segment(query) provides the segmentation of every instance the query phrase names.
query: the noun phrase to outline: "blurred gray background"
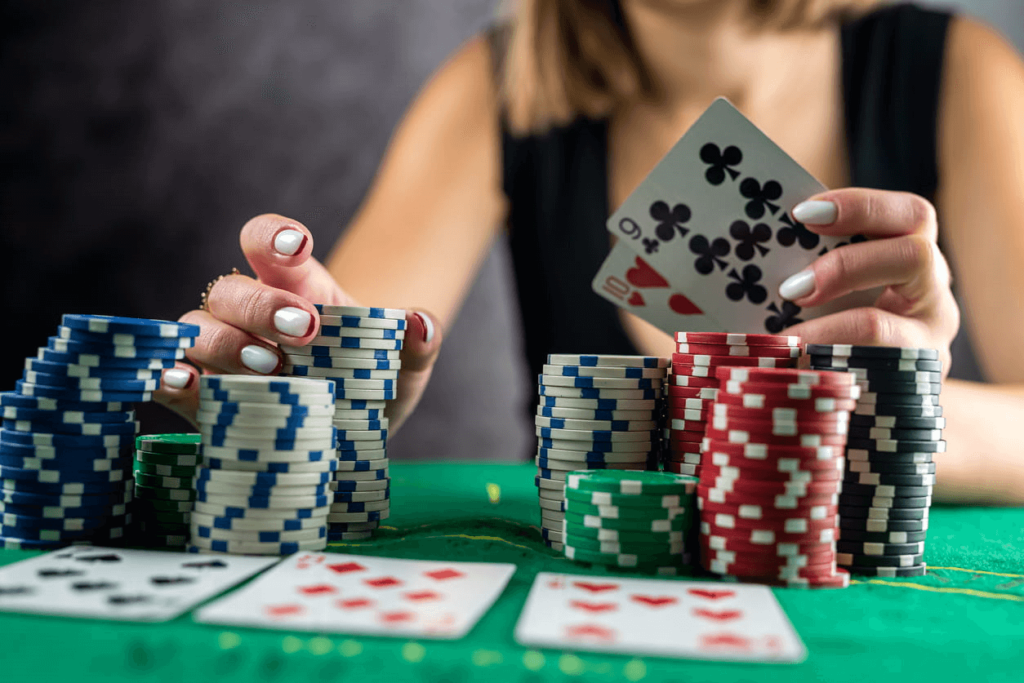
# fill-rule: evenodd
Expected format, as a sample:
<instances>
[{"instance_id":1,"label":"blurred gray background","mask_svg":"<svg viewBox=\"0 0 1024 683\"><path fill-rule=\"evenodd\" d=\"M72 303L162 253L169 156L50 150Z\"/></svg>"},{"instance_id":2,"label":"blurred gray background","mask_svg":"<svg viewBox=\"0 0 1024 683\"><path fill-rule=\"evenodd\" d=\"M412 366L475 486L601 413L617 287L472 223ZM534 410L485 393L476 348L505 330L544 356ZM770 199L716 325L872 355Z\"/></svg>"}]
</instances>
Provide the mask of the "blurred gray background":
<instances>
[{"instance_id":1,"label":"blurred gray background","mask_svg":"<svg viewBox=\"0 0 1024 683\"><path fill-rule=\"evenodd\" d=\"M0 272L9 327L1 337L0 381L11 388L24 359L52 333L61 313L71 311L173 318L195 305L206 281L243 263L236 236L247 217L275 211L303 221L313 231L321 259L357 208L398 119L422 83L453 49L494 19L497 0L313 0L221 2L206 0L92 0L88 3L0 0L0 189ZM452 330L420 409L391 444L396 459L525 460L533 436L526 409L529 401L505 245L497 244ZM1001 28L1024 51L1024 9L1020 0L929 1L925 4L959 7ZM181 428L151 408L144 417L147 431Z\"/></svg>"}]
</instances>

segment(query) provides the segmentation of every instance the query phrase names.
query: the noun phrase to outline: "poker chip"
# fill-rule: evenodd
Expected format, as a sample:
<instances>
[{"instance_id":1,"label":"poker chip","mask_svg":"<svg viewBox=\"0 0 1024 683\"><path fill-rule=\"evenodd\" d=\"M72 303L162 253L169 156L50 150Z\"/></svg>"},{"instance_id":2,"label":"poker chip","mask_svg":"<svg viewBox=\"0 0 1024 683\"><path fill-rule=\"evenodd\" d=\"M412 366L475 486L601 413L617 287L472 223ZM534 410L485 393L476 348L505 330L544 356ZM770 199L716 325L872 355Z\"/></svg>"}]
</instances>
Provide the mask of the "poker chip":
<instances>
[{"instance_id":1,"label":"poker chip","mask_svg":"<svg viewBox=\"0 0 1024 683\"><path fill-rule=\"evenodd\" d=\"M856 485L862 485L875 487L888 486L897 487L902 491L904 487L933 487L935 483L935 474L885 474L869 472L848 472L844 477L844 481Z\"/></svg>"},{"instance_id":2,"label":"poker chip","mask_svg":"<svg viewBox=\"0 0 1024 683\"><path fill-rule=\"evenodd\" d=\"M236 541L259 543L276 543L304 541L311 541L323 538L327 535L326 526L321 525L304 529L286 531L280 530L260 530L226 529L195 524L192 526L194 539L202 539Z\"/></svg>"},{"instance_id":3,"label":"poker chip","mask_svg":"<svg viewBox=\"0 0 1024 683\"><path fill-rule=\"evenodd\" d=\"M654 431L657 427L657 421L649 420L596 420L570 419L536 416L535 425L539 428L578 430L622 431Z\"/></svg>"},{"instance_id":4,"label":"poker chip","mask_svg":"<svg viewBox=\"0 0 1024 683\"><path fill-rule=\"evenodd\" d=\"M676 332L674 338L677 343L707 344L749 346L775 346L800 347L802 342L800 336L784 335L724 333L704 332Z\"/></svg>"},{"instance_id":5,"label":"poker chip","mask_svg":"<svg viewBox=\"0 0 1024 683\"><path fill-rule=\"evenodd\" d=\"M681 560L681 554L667 552L654 555L643 554L607 553L585 549L575 548L566 544L564 548L565 556L571 560L608 566L637 568L651 566L655 567L662 566L669 566Z\"/></svg>"},{"instance_id":6,"label":"poker chip","mask_svg":"<svg viewBox=\"0 0 1024 683\"><path fill-rule=\"evenodd\" d=\"M368 540L374 537L373 531L363 531L359 532L332 532L328 533L328 542L355 541Z\"/></svg>"},{"instance_id":7,"label":"poker chip","mask_svg":"<svg viewBox=\"0 0 1024 683\"><path fill-rule=\"evenodd\" d=\"M104 366L95 366L61 363L29 358L25 362L25 371L55 377L131 380L159 380L161 376L161 368L123 368Z\"/></svg>"},{"instance_id":8,"label":"poker chip","mask_svg":"<svg viewBox=\"0 0 1024 683\"><path fill-rule=\"evenodd\" d=\"M915 407L921 409L930 407L939 408L938 394L893 393L888 393L869 391L862 391L858 401L858 407L869 405L883 406L887 409L901 406L906 408Z\"/></svg>"},{"instance_id":9,"label":"poker chip","mask_svg":"<svg viewBox=\"0 0 1024 683\"><path fill-rule=\"evenodd\" d=\"M743 356L727 355L716 355L681 353L675 353L672 357L673 364L679 363L691 366L714 367L729 366L773 368L790 368L796 365L796 358L786 357Z\"/></svg>"},{"instance_id":10,"label":"poker chip","mask_svg":"<svg viewBox=\"0 0 1024 683\"><path fill-rule=\"evenodd\" d=\"M326 537L308 541L273 543L266 543L220 540L197 538L193 535L187 548L187 552L217 552L231 554L254 555L287 555L302 551L312 551L321 550L326 547Z\"/></svg>"},{"instance_id":11,"label":"poker chip","mask_svg":"<svg viewBox=\"0 0 1024 683\"><path fill-rule=\"evenodd\" d=\"M946 451L946 442L939 440L928 441L910 440L848 438L847 442L848 448L897 453L940 453Z\"/></svg>"},{"instance_id":12,"label":"poker chip","mask_svg":"<svg viewBox=\"0 0 1024 683\"><path fill-rule=\"evenodd\" d=\"M174 338L172 337L193 338L199 336L200 330L198 325L186 323L119 317L91 315L65 314L62 318L62 325L66 327L100 334L124 333L133 334L150 337Z\"/></svg>"},{"instance_id":13,"label":"poker chip","mask_svg":"<svg viewBox=\"0 0 1024 683\"><path fill-rule=\"evenodd\" d=\"M659 367L630 367L569 365L545 364L542 368L542 374L552 376L575 377L651 379L662 381L665 376L664 369Z\"/></svg>"},{"instance_id":14,"label":"poker chip","mask_svg":"<svg viewBox=\"0 0 1024 683\"><path fill-rule=\"evenodd\" d=\"M555 407L581 409L608 410L609 411L628 410L632 411L647 410L653 411L656 407L656 401L652 399L648 400L634 400L605 398L599 399L568 398L551 396L541 396L540 401L540 407Z\"/></svg>"},{"instance_id":15,"label":"poker chip","mask_svg":"<svg viewBox=\"0 0 1024 683\"><path fill-rule=\"evenodd\" d=\"M319 340L329 340L333 338L353 338L399 340L405 340L405 330L392 328L378 328L346 326L324 324L322 320L316 335L310 343L317 344Z\"/></svg>"},{"instance_id":16,"label":"poker chip","mask_svg":"<svg viewBox=\"0 0 1024 683\"><path fill-rule=\"evenodd\" d=\"M899 416L855 414L850 417L850 427L884 428L897 430L912 429L939 430L944 429L946 425L945 418L940 416Z\"/></svg>"},{"instance_id":17,"label":"poker chip","mask_svg":"<svg viewBox=\"0 0 1024 683\"><path fill-rule=\"evenodd\" d=\"M846 568L851 574L887 578L906 578L926 576L927 572L927 565L922 562L921 564L911 566L889 567L874 567L852 566Z\"/></svg>"},{"instance_id":18,"label":"poker chip","mask_svg":"<svg viewBox=\"0 0 1024 683\"><path fill-rule=\"evenodd\" d=\"M899 507L873 507L867 504L853 505L848 505L849 498L845 496L841 498L840 513L845 520L866 519L889 521L920 521L927 520L929 515L929 507L923 506L903 508Z\"/></svg>"},{"instance_id":19,"label":"poker chip","mask_svg":"<svg viewBox=\"0 0 1024 683\"><path fill-rule=\"evenodd\" d=\"M211 427L235 427L264 429L308 428L316 427L321 428L327 428L333 426L333 414L312 415L308 414L288 415L247 415L231 413L202 411L197 413L196 419L199 424Z\"/></svg>"},{"instance_id":20,"label":"poker chip","mask_svg":"<svg viewBox=\"0 0 1024 683\"><path fill-rule=\"evenodd\" d=\"M344 479L337 479L329 483L330 490L335 492L335 496L338 492L366 491L387 489L390 485L390 479L386 476L371 480L354 480L347 477Z\"/></svg>"},{"instance_id":21,"label":"poker chip","mask_svg":"<svg viewBox=\"0 0 1024 683\"><path fill-rule=\"evenodd\" d=\"M903 382L876 380L862 380L858 379L855 385L865 393L870 393L892 395L903 395L908 394L920 396L937 396L941 391L941 383L916 382Z\"/></svg>"},{"instance_id":22,"label":"poker chip","mask_svg":"<svg viewBox=\"0 0 1024 683\"><path fill-rule=\"evenodd\" d=\"M934 463L934 453L930 452L916 453L885 452L872 449L847 448L846 455L848 461L853 461L887 465L905 465L929 463Z\"/></svg>"},{"instance_id":23,"label":"poker chip","mask_svg":"<svg viewBox=\"0 0 1024 683\"><path fill-rule=\"evenodd\" d=\"M850 553L837 552L837 562L843 566L858 567L909 567L923 564L923 555L919 553L913 554L889 555L862 555Z\"/></svg>"},{"instance_id":24,"label":"poker chip","mask_svg":"<svg viewBox=\"0 0 1024 683\"><path fill-rule=\"evenodd\" d=\"M614 422L625 422L638 421L645 423L650 421L651 411L637 410L589 410L585 409L538 406L537 417L554 418L569 420L580 420Z\"/></svg>"},{"instance_id":25,"label":"poker chip","mask_svg":"<svg viewBox=\"0 0 1024 683\"><path fill-rule=\"evenodd\" d=\"M373 307L341 306L322 304L313 304L317 311L324 316L334 316L351 319L366 318L375 320L380 319L391 319L406 322L407 312L401 309L393 309ZM360 326L354 322L352 326Z\"/></svg>"},{"instance_id":26,"label":"poker chip","mask_svg":"<svg viewBox=\"0 0 1024 683\"><path fill-rule=\"evenodd\" d=\"M900 347L861 346L837 345L807 344L805 349L807 354L831 357L856 357L870 359L910 360L938 360L938 351L934 349L927 349Z\"/></svg>"},{"instance_id":27,"label":"poker chip","mask_svg":"<svg viewBox=\"0 0 1024 683\"><path fill-rule=\"evenodd\" d=\"M645 400L654 400L659 396L655 389L613 389L579 388L539 385L538 390L539 395L545 397L596 400L607 399L630 400L634 401Z\"/></svg>"},{"instance_id":28,"label":"poker chip","mask_svg":"<svg viewBox=\"0 0 1024 683\"><path fill-rule=\"evenodd\" d=\"M883 556L904 555L919 555L924 553L924 542L891 543L866 542L842 539L836 543L839 552L857 555Z\"/></svg>"},{"instance_id":29,"label":"poker chip","mask_svg":"<svg viewBox=\"0 0 1024 683\"><path fill-rule=\"evenodd\" d=\"M109 343L96 343L62 339L56 336L51 336L45 349L62 354L85 355L92 355L124 359L142 359L179 360L185 357L184 348L143 347L120 345Z\"/></svg>"},{"instance_id":30,"label":"poker chip","mask_svg":"<svg viewBox=\"0 0 1024 683\"><path fill-rule=\"evenodd\" d=\"M757 346L721 344L676 343L676 353L682 355L692 355L703 356L775 358L795 359L801 355L801 350L799 346L775 346L761 345Z\"/></svg>"},{"instance_id":31,"label":"poker chip","mask_svg":"<svg viewBox=\"0 0 1024 683\"><path fill-rule=\"evenodd\" d=\"M318 357L332 357L367 360L380 360L395 361L400 359L400 350L395 349L363 347L315 345L301 346L279 345L279 349L284 353L286 358L302 355L308 355ZM400 342L387 342L388 346L398 344Z\"/></svg>"},{"instance_id":32,"label":"poker chip","mask_svg":"<svg viewBox=\"0 0 1024 683\"><path fill-rule=\"evenodd\" d=\"M936 467L934 462L925 462L906 464L894 464L882 462L873 462L869 460L849 460L847 464L847 472L859 474L914 475L935 475Z\"/></svg>"},{"instance_id":33,"label":"poker chip","mask_svg":"<svg viewBox=\"0 0 1024 683\"><path fill-rule=\"evenodd\" d=\"M57 338L86 343L114 345L115 346L167 348L173 349L193 347L194 339L182 337L170 337L166 338L122 333L98 333L61 326L57 330Z\"/></svg>"},{"instance_id":34,"label":"poker chip","mask_svg":"<svg viewBox=\"0 0 1024 683\"><path fill-rule=\"evenodd\" d=\"M823 413L832 413L842 411L851 411L859 405L857 400L820 397L809 400L802 398L787 399L776 395L770 397L762 394L732 394L723 392L716 397L716 405L732 405L752 409L762 409L795 408Z\"/></svg>"},{"instance_id":35,"label":"poker chip","mask_svg":"<svg viewBox=\"0 0 1024 683\"><path fill-rule=\"evenodd\" d=\"M340 315L331 315L323 314L319 316L321 328L336 326L352 328L365 328L407 330L407 321L401 314L406 313L397 309L391 309L396 317L371 317L357 313Z\"/></svg>"},{"instance_id":36,"label":"poker chip","mask_svg":"<svg viewBox=\"0 0 1024 683\"><path fill-rule=\"evenodd\" d=\"M540 374L539 379L540 383L548 387L590 388L591 389L647 389L660 388L663 378L617 378L578 376L552 375Z\"/></svg>"},{"instance_id":37,"label":"poker chip","mask_svg":"<svg viewBox=\"0 0 1024 683\"><path fill-rule=\"evenodd\" d=\"M560 450L571 450L587 452L610 453L640 452L650 453L655 451L658 444L657 440L641 441L585 441L578 439L556 439L543 437L538 439L539 448L544 448Z\"/></svg>"},{"instance_id":38,"label":"poker chip","mask_svg":"<svg viewBox=\"0 0 1024 683\"><path fill-rule=\"evenodd\" d=\"M575 450L550 448L542 445L538 447L538 458L560 461L572 461L576 465L575 469L587 469L586 463L645 463L654 457L648 448L640 451L610 452Z\"/></svg>"},{"instance_id":39,"label":"poker chip","mask_svg":"<svg viewBox=\"0 0 1024 683\"><path fill-rule=\"evenodd\" d=\"M761 384L773 384L811 386L853 386L854 378L844 373L825 372L810 370L776 369L764 368L732 367L718 367L715 371L715 377L721 381L730 381L756 385Z\"/></svg>"},{"instance_id":40,"label":"poker chip","mask_svg":"<svg viewBox=\"0 0 1024 683\"><path fill-rule=\"evenodd\" d=\"M656 357L609 355L584 355L550 354L548 358L548 365L569 365L593 367L605 367L609 366L618 367L643 368L666 368L668 364L668 359Z\"/></svg>"},{"instance_id":41,"label":"poker chip","mask_svg":"<svg viewBox=\"0 0 1024 683\"><path fill-rule=\"evenodd\" d=\"M860 506L872 508L893 509L927 509L931 504L931 496L910 496L906 497L870 496L848 495L844 492L842 503L852 506Z\"/></svg>"},{"instance_id":42,"label":"poker chip","mask_svg":"<svg viewBox=\"0 0 1024 683\"><path fill-rule=\"evenodd\" d=\"M343 372L349 370L396 371L401 370L401 363L399 359L353 357L345 356L317 356L292 353L285 353L285 367L292 370L284 374L299 374L306 371L328 369L335 369Z\"/></svg>"},{"instance_id":43,"label":"poker chip","mask_svg":"<svg viewBox=\"0 0 1024 683\"><path fill-rule=\"evenodd\" d=\"M941 361L935 360L892 359L856 357L844 357L813 354L808 357L812 365L831 369L845 369L854 368L872 370L911 371L942 372Z\"/></svg>"}]
</instances>

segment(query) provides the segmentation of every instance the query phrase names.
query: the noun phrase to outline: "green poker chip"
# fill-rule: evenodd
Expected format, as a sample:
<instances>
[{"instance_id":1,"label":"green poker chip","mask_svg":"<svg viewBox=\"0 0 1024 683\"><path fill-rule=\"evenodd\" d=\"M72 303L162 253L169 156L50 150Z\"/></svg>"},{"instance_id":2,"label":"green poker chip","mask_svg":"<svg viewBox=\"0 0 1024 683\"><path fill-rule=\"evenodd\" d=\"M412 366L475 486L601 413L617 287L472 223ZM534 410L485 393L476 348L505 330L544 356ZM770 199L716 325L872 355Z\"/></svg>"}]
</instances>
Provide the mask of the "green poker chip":
<instances>
[{"instance_id":1,"label":"green poker chip","mask_svg":"<svg viewBox=\"0 0 1024 683\"><path fill-rule=\"evenodd\" d=\"M154 487L141 484L137 482L135 486L135 496L137 500L146 500L151 499L182 502L187 501L195 501L197 492L193 489L170 489L159 487Z\"/></svg>"},{"instance_id":2,"label":"green poker chip","mask_svg":"<svg viewBox=\"0 0 1024 683\"><path fill-rule=\"evenodd\" d=\"M686 495L688 487L692 492L699 480L695 477L664 472L625 470L595 470L568 474L566 478L566 488L592 492L606 492L627 495Z\"/></svg>"},{"instance_id":3,"label":"green poker chip","mask_svg":"<svg viewBox=\"0 0 1024 683\"><path fill-rule=\"evenodd\" d=\"M140 472L135 474L135 480L137 485L146 486L156 488L188 490L193 488L192 477L176 477L151 475Z\"/></svg>"},{"instance_id":4,"label":"green poker chip","mask_svg":"<svg viewBox=\"0 0 1024 683\"><path fill-rule=\"evenodd\" d=\"M572 500L566 500L564 510L573 513L611 519L629 519L640 520L675 519L682 516L695 514L696 510L694 506L668 508L654 507L647 508L639 507L600 506L587 504Z\"/></svg>"},{"instance_id":5,"label":"green poker chip","mask_svg":"<svg viewBox=\"0 0 1024 683\"><path fill-rule=\"evenodd\" d=\"M190 513L194 507L192 501L177 501L149 499L136 499L134 502L134 508L139 514L159 513Z\"/></svg>"},{"instance_id":6,"label":"green poker chip","mask_svg":"<svg viewBox=\"0 0 1024 683\"><path fill-rule=\"evenodd\" d=\"M619 530L628 530L658 532L681 531L692 526L693 518L685 515L670 519L657 519L653 520L639 519L611 519L588 515L586 516L566 511L565 516L565 523L586 527Z\"/></svg>"},{"instance_id":7,"label":"green poker chip","mask_svg":"<svg viewBox=\"0 0 1024 683\"><path fill-rule=\"evenodd\" d=\"M654 555L665 553L681 554L684 549L684 544L681 540L670 543L660 542L606 541L602 541L595 538L570 533L564 536L564 543L578 549L602 552L609 552L644 555Z\"/></svg>"},{"instance_id":8,"label":"green poker chip","mask_svg":"<svg viewBox=\"0 0 1024 683\"><path fill-rule=\"evenodd\" d=\"M181 466L157 464L146 462L135 462L134 471L140 473L153 476L168 477L179 477L191 479L195 474L197 466Z\"/></svg>"},{"instance_id":9,"label":"green poker chip","mask_svg":"<svg viewBox=\"0 0 1024 683\"><path fill-rule=\"evenodd\" d=\"M694 504L696 492L696 477L691 491L685 494L652 495L648 496L638 495L619 494L596 491L588 491L577 489L565 489L565 498L570 501L593 505L639 508L657 508L686 507Z\"/></svg>"},{"instance_id":10,"label":"green poker chip","mask_svg":"<svg viewBox=\"0 0 1024 683\"><path fill-rule=\"evenodd\" d=\"M187 454L170 454L158 453L136 450L135 455L135 460L140 463L182 467L194 467L202 464L204 460L203 456L197 453Z\"/></svg>"},{"instance_id":11,"label":"green poker chip","mask_svg":"<svg viewBox=\"0 0 1024 683\"><path fill-rule=\"evenodd\" d=\"M621 553L604 553L596 551L578 548L566 544L564 548L565 557L572 560L607 566L635 568L648 567L656 567L678 565L682 563L682 553L676 554L666 552L658 554L640 555Z\"/></svg>"},{"instance_id":12,"label":"green poker chip","mask_svg":"<svg viewBox=\"0 0 1024 683\"><path fill-rule=\"evenodd\" d=\"M595 539L601 541L613 541L622 543L667 544L685 542L685 532L681 530L666 532L654 532L642 530L616 529L611 529L588 527L572 523L566 523L563 528L563 536L572 536Z\"/></svg>"},{"instance_id":13,"label":"green poker chip","mask_svg":"<svg viewBox=\"0 0 1024 683\"><path fill-rule=\"evenodd\" d=\"M198 454L201 446L201 434L154 434L152 435L141 435L136 438L136 448L143 451L167 454Z\"/></svg>"},{"instance_id":14,"label":"green poker chip","mask_svg":"<svg viewBox=\"0 0 1024 683\"><path fill-rule=\"evenodd\" d=\"M143 511L136 514L136 519L143 522L147 522L167 524L188 524L190 520L191 512L171 512Z\"/></svg>"}]
</instances>

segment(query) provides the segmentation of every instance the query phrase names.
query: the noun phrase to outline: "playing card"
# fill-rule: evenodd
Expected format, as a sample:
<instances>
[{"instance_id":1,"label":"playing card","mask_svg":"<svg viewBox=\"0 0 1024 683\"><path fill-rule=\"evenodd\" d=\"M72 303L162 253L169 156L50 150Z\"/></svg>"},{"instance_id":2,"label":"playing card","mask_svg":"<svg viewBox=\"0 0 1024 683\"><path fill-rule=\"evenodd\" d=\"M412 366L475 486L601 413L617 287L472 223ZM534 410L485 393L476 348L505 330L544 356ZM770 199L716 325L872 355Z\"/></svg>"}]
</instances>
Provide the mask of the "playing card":
<instances>
[{"instance_id":1,"label":"playing card","mask_svg":"<svg viewBox=\"0 0 1024 683\"><path fill-rule=\"evenodd\" d=\"M794 205L827 189L768 138L725 99L719 98L710 106L611 217L606 226L717 324L718 328L676 327L674 331L719 329L730 332L777 333L794 324L849 307L871 304L878 292L853 294L829 305L804 309L781 299L777 288L786 278L804 269L821 254L850 242L851 238L819 236L791 217ZM685 317L682 323L697 322Z\"/></svg>"},{"instance_id":2,"label":"playing card","mask_svg":"<svg viewBox=\"0 0 1024 683\"><path fill-rule=\"evenodd\" d=\"M592 288L597 294L669 333L681 330L721 331L721 327L683 294L675 289L672 284L620 239L614 246L592 283Z\"/></svg>"},{"instance_id":3,"label":"playing card","mask_svg":"<svg viewBox=\"0 0 1024 683\"><path fill-rule=\"evenodd\" d=\"M799 662L806 658L806 649L769 588L765 586L653 579L584 576L541 572L537 575L515 631L516 641L523 645L575 650L592 650L711 660Z\"/></svg>"},{"instance_id":4,"label":"playing card","mask_svg":"<svg viewBox=\"0 0 1024 683\"><path fill-rule=\"evenodd\" d=\"M271 558L191 555L158 551L128 550L81 546L74 546L5 566L0 569L0 611L20 612L131 621L166 621L178 616L197 604L244 580L281 559Z\"/></svg>"},{"instance_id":5,"label":"playing card","mask_svg":"<svg viewBox=\"0 0 1024 683\"><path fill-rule=\"evenodd\" d=\"M514 564L421 561L339 554L306 553L295 555L250 585L200 610L195 617L199 622L248 626L263 628L444 639L457 639L465 635L500 595L515 570Z\"/></svg>"}]
</instances>

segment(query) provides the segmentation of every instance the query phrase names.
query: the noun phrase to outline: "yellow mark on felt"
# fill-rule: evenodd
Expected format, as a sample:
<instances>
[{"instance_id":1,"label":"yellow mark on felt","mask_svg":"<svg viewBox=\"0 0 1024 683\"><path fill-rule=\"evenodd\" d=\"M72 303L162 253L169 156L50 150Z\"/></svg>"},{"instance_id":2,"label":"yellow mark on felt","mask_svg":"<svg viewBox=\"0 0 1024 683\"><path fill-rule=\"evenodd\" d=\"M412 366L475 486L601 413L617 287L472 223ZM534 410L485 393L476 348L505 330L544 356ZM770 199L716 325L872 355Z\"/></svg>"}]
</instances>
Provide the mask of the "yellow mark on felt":
<instances>
[{"instance_id":1,"label":"yellow mark on felt","mask_svg":"<svg viewBox=\"0 0 1024 683\"><path fill-rule=\"evenodd\" d=\"M528 670L536 672L545 666L545 657L541 652L534 650L529 650L523 654L522 660L524 665Z\"/></svg>"},{"instance_id":2,"label":"yellow mark on felt","mask_svg":"<svg viewBox=\"0 0 1024 683\"><path fill-rule=\"evenodd\" d=\"M1024 574L1005 573L993 572L981 570L952 567L948 567L928 566L929 571L936 570L942 570L964 572L1012 578L1024 578Z\"/></svg>"},{"instance_id":3,"label":"yellow mark on felt","mask_svg":"<svg viewBox=\"0 0 1024 683\"><path fill-rule=\"evenodd\" d=\"M499 485L494 483L487 483L486 486L488 496L490 503L495 504L500 502L501 493L501 489Z\"/></svg>"},{"instance_id":4,"label":"yellow mark on felt","mask_svg":"<svg viewBox=\"0 0 1024 683\"><path fill-rule=\"evenodd\" d=\"M586 670L586 666L582 659L573 654L563 654L559 660L559 668L564 674L572 676L578 676L583 674Z\"/></svg>"},{"instance_id":5,"label":"yellow mark on felt","mask_svg":"<svg viewBox=\"0 0 1024 683\"><path fill-rule=\"evenodd\" d=\"M473 664L479 667L483 667L492 665L501 664L503 660L501 653L497 651L480 649L473 652L472 657Z\"/></svg>"},{"instance_id":6,"label":"yellow mark on felt","mask_svg":"<svg viewBox=\"0 0 1024 683\"><path fill-rule=\"evenodd\" d=\"M333 642L328 638L320 636L311 639L308 644L308 650L315 655L324 655L334 650Z\"/></svg>"},{"instance_id":7,"label":"yellow mark on felt","mask_svg":"<svg viewBox=\"0 0 1024 683\"><path fill-rule=\"evenodd\" d=\"M221 632L218 637L218 644L221 649L233 649L237 647L241 644L241 639L238 634L231 632Z\"/></svg>"},{"instance_id":8,"label":"yellow mark on felt","mask_svg":"<svg viewBox=\"0 0 1024 683\"><path fill-rule=\"evenodd\" d=\"M913 589L929 592L958 594L989 599L1009 601L1024 602L1024 596L996 593L971 589L948 587L930 586L913 583L909 583L893 581L887 581L876 579L867 579L856 583L863 583L893 587Z\"/></svg>"},{"instance_id":9,"label":"yellow mark on felt","mask_svg":"<svg viewBox=\"0 0 1024 683\"><path fill-rule=\"evenodd\" d=\"M427 653L425 647L418 643L411 642L405 644L402 648L402 658L411 663L417 663L422 661Z\"/></svg>"},{"instance_id":10,"label":"yellow mark on felt","mask_svg":"<svg viewBox=\"0 0 1024 683\"><path fill-rule=\"evenodd\" d=\"M303 643L301 639L294 636L286 636L282 641L282 650L286 653L292 654L300 651L303 647Z\"/></svg>"},{"instance_id":11,"label":"yellow mark on felt","mask_svg":"<svg viewBox=\"0 0 1024 683\"><path fill-rule=\"evenodd\" d=\"M647 673L647 669L643 660L637 659L633 659L626 664L623 671L624 676L630 681L639 681L646 677Z\"/></svg>"},{"instance_id":12,"label":"yellow mark on felt","mask_svg":"<svg viewBox=\"0 0 1024 683\"><path fill-rule=\"evenodd\" d=\"M362 653L363 647L360 642L351 639L340 642L338 649L341 655L345 657L351 657L356 656Z\"/></svg>"}]
</instances>

